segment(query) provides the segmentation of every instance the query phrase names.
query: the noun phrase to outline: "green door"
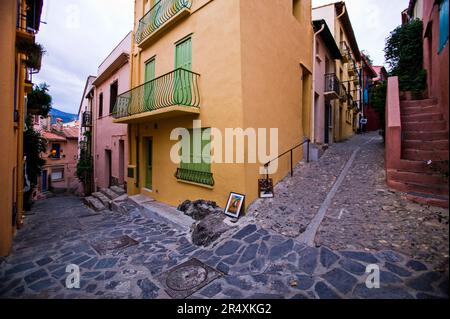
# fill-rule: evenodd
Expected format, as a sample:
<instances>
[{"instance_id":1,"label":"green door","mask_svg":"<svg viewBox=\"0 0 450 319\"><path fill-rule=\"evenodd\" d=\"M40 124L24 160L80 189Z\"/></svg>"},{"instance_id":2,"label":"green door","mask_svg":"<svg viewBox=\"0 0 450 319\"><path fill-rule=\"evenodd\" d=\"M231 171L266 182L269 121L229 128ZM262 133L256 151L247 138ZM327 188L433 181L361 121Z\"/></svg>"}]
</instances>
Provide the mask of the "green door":
<instances>
[{"instance_id":1,"label":"green door","mask_svg":"<svg viewBox=\"0 0 450 319\"><path fill-rule=\"evenodd\" d=\"M145 73L144 96L144 110L146 111L152 111L155 105L154 101L155 93L155 85L154 81L152 81L155 77L155 59L153 59L145 63Z\"/></svg>"},{"instance_id":2,"label":"green door","mask_svg":"<svg viewBox=\"0 0 450 319\"><path fill-rule=\"evenodd\" d=\"M148 189L152 190L152 168L153 142L151 138L146 140L146 145L145 143L147 149L146 150L145 155L146 153L146 172L145 187Z\"/></svg>"},{"instance_id":3,"label":"green door","mask_svg":"<svg viewBox=\"0 0 450 319\"><path fill-rule=\"evenodd\" d=\"M176 45L175 60L175 64L174 91L174 97L176 104L181 105L190 105L192 100L192 94L191 90L192 84L192 77L190 73L185 71L186 70L191 71L192 67L192 42L191 37ZM185 70L180 70L180 68Z\"/></svg>"}]
</instances>

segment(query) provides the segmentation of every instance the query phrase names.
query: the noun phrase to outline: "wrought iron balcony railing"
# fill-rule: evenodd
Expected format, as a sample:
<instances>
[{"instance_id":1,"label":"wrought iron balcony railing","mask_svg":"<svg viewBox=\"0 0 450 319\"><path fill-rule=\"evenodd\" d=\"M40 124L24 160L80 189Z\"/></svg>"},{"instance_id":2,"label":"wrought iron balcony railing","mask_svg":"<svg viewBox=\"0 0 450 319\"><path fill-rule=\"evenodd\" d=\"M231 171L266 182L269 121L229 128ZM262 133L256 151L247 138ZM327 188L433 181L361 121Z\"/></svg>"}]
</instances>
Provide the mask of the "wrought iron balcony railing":
<instances>
[{"instance_id":1,"label":"wrought iron balcony railing","mask_svg":"<svg viewBox=\"0 0 450 319\"><path fill-rule=\"evenodd\" d=\"M344 62L348 62L352 57L351 55L351 51L346 41L341 41L340 44L340 49L342 57L344 61Z\"/></svg>"},{"instance_id":2,"label":"wrought iron balcony railing","mask_svg":"<svg viewBox=\"0 0 450 319\"><path fill-rule=\"evenodd\" d=\"M341 84L340 88L340 92L339 97L341 101L346 101L348 99L348 95L347 90L344 84Z\"/></svg>"},{"instance_id":3,"label":"wrought iron balcony railing","mask_svg":"<svg viewBox=\"0 0 450 319\"><path fill-rule=\"evenodd\" d=\"M324 89L325 93L335 93L337 98L338 96L339 98L340 86L340 82L335 73L328 73L330 74L325 74L325 87Z\"/></svg>"},{"instance_id":4,"label":"wrought iron balcony railing","mask_svg":"<svg viewBox=\"0 0 450 319\"><path fill-rule=\"evenodd\" d=\"M175 174L175 177L179 180L187 181L210 186L214 186L215 182L214 181L213 174L209 172L199 171L181 168L178 168Z\"/></svg>"},{"instance_id":5,"label":"wrought iron balcony railing","mask_svg":"<svg viewBox=\"0 0 450 319\"><path fill-rule=\"evenodd\" d=\"M84 112L82 116L82 127L91 127L92 125L92 116L91 112Z\"/></svg>"},{"instance_id":6,"label":"wrought iron balcony railing","mask_svg":"<svg viewBox=\"0 0 450 319\"><path fill-rule=\"evenodd\" d=\"M184 9L190 9L192 5L192 0L160 0L143 16L139 22L138 28L135 37L135 41L139 44L150 35L157 30L178 13Z\"/></svg>"},{"instance_id":7,"label":"wrought iron balcony railing","mask_svg":"<svg viewBox=\"0 0 450 319\"><path fill-rule=\"evenodd\" d=\"M199 108L200 102L200 97L198 81L200 75L196 73L180 68L154 79L118 96L112 115L116 119L122 118L142 113L149 112L173 106L182 106Z\"/></svg>"},{"instance_id":8,"label":"wrought iron balcony railing","mask_svg":"<svg viewBox=\"0 0 450 319\"><path fill-rule=\"evenodd\" d=\"M43 0L26 0L28 1L22 0L24 1L18 1L18 9L16 21L16 29L34 36L38 32L40 24L40 18L42 10L43 4Z\"/></svg>"}]
</instances>

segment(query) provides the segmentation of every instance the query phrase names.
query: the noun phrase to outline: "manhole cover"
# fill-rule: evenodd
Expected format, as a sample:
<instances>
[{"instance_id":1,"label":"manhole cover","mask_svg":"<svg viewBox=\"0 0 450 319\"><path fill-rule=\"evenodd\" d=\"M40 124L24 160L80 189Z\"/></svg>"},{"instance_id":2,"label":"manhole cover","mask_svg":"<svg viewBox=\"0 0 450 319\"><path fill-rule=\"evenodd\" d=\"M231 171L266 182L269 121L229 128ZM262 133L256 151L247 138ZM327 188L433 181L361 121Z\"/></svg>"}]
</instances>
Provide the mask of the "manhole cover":
<instances>
[{"instance_id":1,"label":"manhole cover","mask_svg":"<svg viewBox=\"0 0 450 319\"><path fill-rule=\"evenodd\" d=\"M110 251L127 248L128 247L133 246L138 244L138 241L137 241L126 235L120 237L114 238L91 244L94 249L101 255L107 254L109 250Z\"/></svg>"},{"instance_id":2,"label":"manhole cover","mask_svg":"<svg viewBox=\"0 0 450 319\"><path fill-rule=\"evenodd\" d=\"M182 299L186 298L221 276L221 274L214 269L194 258L167 271L160 275L158 279L165 288L166 292L173 298L178 299Z\"/></svg>"}]
</instances>

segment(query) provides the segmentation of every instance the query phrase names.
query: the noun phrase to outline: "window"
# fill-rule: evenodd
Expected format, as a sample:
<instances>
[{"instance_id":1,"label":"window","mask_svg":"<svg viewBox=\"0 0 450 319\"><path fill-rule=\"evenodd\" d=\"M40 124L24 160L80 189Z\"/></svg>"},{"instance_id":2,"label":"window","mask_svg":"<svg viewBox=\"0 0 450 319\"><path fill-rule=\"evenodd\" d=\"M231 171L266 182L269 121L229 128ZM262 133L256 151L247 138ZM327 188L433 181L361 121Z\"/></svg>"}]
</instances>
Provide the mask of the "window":
<instances>
[{"instance_id":1,"label":"window","mask_svg":"<svg viewBox=\"0 0 450 319\"><path fill-rule=\"evenodd\" d=\"M99 115L98 115L100 119L103 115L103 93L100 93L99 98Z\"/></svg>"},{"instance_id":2,"label":"window","mask_svg":"<svg viewBox=\"0 0 450 319\"><path fill-rule=\"evenodd\" d=\"M177 178L181 180L212 186L215 184L211 172L211 146L210 144L211 140L210 129L197 130L189 130L190 135L189 146L189 154L184 154L185 149L182 150L180 167L177 172ZM201 141L201 148L199 149L194 145L194 141Z\"/></svg>"},{"instance_id":3,"label":"window","mask_svg":"<svg viewBox=\"0 0 450 319\"><path fill-rule=\"evenodd\" d=\"M301 11L302 0L293 0L293 14L296 19L300 22L301 22L301 18L302 10Z\"/></svg>"},{"instance_id":4,"label":"window","mask_svg":"<svg viewBox=\"0 0 450 319\"><path fill-rule=\"evenodd\" d=\"M62 168L58 169L53 169L51 175L51 180L54 181L58 181L63 180L64 176L64 169Z\"/></svg>"},{"instance_id":5,"label":"window","mask_svg":"<svg viewBox=\"0 0 450 319\"><path fill-rule=\"evenodd\" d=\"M60 159L60 155L61 151L60 148L60 144L53 143L52 145L51 152L51 158L56 159Z\"/></svg>"},{"instance_id":6,"label":"window","mask_svg":"<svg viewBox=\"0 0 450 319\"><path fill-rule=\"evenodd\" d=\"M439 6L439 49L438 53L441 53L442 51L445 47L448 42L449 36L449 0L442 0Z\"/></svg>"},{"instance_id":7,"label":"window","mask_svg":"<svg viewBox=\"0 0 450 319\"><path fill-rule=\"evenodd\" d=\"M112 114L117 100L118 92L118 83L116 80L110 87L110 103L109 114Z\"/></svg>"}]
</instances>

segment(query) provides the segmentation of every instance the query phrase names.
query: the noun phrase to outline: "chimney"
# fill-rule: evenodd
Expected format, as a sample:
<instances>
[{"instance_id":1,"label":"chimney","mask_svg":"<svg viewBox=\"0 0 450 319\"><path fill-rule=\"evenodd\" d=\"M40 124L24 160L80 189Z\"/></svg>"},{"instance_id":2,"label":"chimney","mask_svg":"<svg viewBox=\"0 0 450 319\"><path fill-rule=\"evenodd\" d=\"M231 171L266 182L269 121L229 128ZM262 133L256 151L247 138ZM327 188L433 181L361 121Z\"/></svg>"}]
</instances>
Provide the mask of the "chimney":
<instances>
[{"instance_id":1,"label":"chimney","mask_svg":"<svg viewBox=\"0 0 450 319\"><path fill-rule=\"evenodd\" d=\"M62 132L63 130L63 120L61 118L57 118L56 121L56 127L58 131Z\"/></svg>"}]
</instances>

